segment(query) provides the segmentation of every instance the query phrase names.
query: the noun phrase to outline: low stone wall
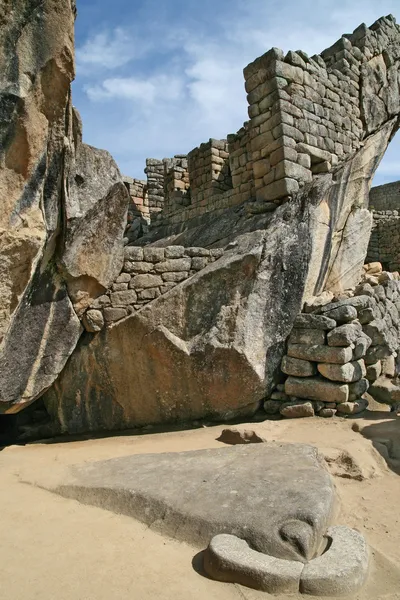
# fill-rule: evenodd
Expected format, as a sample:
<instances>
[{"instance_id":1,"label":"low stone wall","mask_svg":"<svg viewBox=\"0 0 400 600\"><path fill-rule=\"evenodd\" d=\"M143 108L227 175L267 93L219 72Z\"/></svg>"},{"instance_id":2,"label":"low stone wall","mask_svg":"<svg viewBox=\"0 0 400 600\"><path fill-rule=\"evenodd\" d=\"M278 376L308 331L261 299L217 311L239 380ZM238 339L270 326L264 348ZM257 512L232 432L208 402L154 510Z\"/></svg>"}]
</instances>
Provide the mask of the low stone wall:
<instances>
[{"instance_id":1,"label":"low stone wall","mask_svg":"<svg viewBox=\"0 0 400 600\"><path fill-rule=\"evenodd\" d=\"M209 250L204 248L176 246L171 246L164 248L127 246L125 250L123 269L109 290L103 295L96 299L86 312L82 321L87 331L92 332L98 332L105 326L109 326L131 314L138 311L151 301L168 292L178 284L184 281L223 255L224 250L219 248Z\"/></svg>"},{"instance_id":2,"label":"low stone wall","mask_svg":"<svg viewBox=\"0 0 400 600\"><path fill-rule=\"evenodd\" d=\"M391 183L373 187L370 191L369 200L369 206L371 210L380 212L381 211L391 211L400 209L400 181L396 181Z\"/></svg>"},{"instance_id":3,"label":"low stone wall","mask_svg":"<svg viewBox=\"0 0 400 600\"><path fill-rule=\"evenodd\" d=\"M331 303L328 296L321 301L329 301L325 305L306 307L306 311L298 316L288 342L287 355L283 358L281 368L286 380L278 386L264 404L265 411L269 414L280 414L286 417L304 417L317 415L330 418L336 414L343 415L356 414L366 409L369 401L363 395L368 391L373 396L381 394L382 377L396 378L395 360L399 346L400 300L400 281L391 274L383 272L380 264L374 264L366 272L361 285L353 292L348 292L347 296Z\"/></svg>"}]
</instances>

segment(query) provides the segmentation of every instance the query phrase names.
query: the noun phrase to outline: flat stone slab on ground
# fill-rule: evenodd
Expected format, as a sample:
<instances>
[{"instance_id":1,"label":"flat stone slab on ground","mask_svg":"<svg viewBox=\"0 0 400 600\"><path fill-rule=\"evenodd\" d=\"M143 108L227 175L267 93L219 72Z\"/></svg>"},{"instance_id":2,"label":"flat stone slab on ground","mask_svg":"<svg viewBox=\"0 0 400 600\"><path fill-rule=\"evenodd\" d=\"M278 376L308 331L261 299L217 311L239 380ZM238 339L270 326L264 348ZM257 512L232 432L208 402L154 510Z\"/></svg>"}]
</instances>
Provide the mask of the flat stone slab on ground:
<instances>
[{"instance_id":1,"label":"flat stone slab on ground","mask_svg":"<svg viewBox=\"0 0 400 600\"><path fill-rule=\"evenodd\" d=\"M299 444L270 443L176 453L136 455L99 462L73 469L66 481L52 489L61 495L134 517L166 535L205 548L213 536L220 534L230 534L244 539L252 549L278 558L305 562L317 555L324 542L324 535L334 519L336 499L334 483L315 447Z\"/></svg>"}]
</instances>

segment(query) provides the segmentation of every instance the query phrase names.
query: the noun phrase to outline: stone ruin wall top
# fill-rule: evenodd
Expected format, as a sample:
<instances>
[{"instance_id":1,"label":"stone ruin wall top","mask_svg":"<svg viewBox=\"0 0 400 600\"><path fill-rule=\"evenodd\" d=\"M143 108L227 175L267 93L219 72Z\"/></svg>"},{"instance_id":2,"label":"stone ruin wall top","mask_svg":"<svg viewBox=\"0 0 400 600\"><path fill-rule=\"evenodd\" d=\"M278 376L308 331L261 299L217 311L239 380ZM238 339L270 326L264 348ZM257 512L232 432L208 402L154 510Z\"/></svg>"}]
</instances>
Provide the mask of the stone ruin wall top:
<instances>
[{"instance_id":1,"label":"stone ruin wall top","mask_svg":"<svg viewBox=\"0 0 400 600\"><path fill-rule=\"evenodd\" d=\"M177 158L161 161L154 181L154 168L150 169L149 198L158 198L149 209L152 227L163 225L178 225L205 213L214 212L216 216L227 208L254 201L258 206L257 212L272 210L296 192L316 175L338 168L361 148L364 140L398 112L399 102L398 62L400 58L400 29L392 15L378 19L370 28L363 23L351 34L345 34L334 44L319 55L309 56L301 51L284 53L275 47L244 68L245 87L247 92L249 119L237 133L228 135L227 140L210 140L191 151L186 159L183 155L177 155L183 159L177 178L172 172ZM155 181L157 185L152 197L151 185Z\"/></svg>"}]
</instances>

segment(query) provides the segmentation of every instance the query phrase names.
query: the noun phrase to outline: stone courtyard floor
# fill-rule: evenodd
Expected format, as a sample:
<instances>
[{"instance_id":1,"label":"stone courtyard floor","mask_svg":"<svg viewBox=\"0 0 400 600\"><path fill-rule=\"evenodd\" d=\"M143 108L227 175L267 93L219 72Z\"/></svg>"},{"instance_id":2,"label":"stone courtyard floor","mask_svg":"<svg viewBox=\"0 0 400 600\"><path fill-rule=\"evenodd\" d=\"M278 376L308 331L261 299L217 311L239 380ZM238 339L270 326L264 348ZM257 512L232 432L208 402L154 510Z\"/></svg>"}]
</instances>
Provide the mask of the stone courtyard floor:
<instances>
[{"instance_id":1,"label":"stone courtyard floor","mask_svg":"<svg viewBox=\"0 0 400 600\"><path fill-rule=\"evenodd\" d=\"M201 558L196 549L161 536L133 519L57 496L34 485L69 465L140 453L176 452L199 449L223 447L217 440L224 426L218 425L191 430L116 436L74 441L59 441L7 447L0 452L0 600L145 600L150 599L173 600L252 600L269 597L265 594L237 585L220 583L207 579L201 572ZM340 523L358 529L366 538L372 550L373 557L370 577L366 588L352 599L400 599L400 418L380 410L368 411L358 419L338 419L325 420L318 418L276 421L236 425L237 430L251 429L267 440L313 444L320 449L335 480L341 503Z\"/></svg>"}]
</instances>

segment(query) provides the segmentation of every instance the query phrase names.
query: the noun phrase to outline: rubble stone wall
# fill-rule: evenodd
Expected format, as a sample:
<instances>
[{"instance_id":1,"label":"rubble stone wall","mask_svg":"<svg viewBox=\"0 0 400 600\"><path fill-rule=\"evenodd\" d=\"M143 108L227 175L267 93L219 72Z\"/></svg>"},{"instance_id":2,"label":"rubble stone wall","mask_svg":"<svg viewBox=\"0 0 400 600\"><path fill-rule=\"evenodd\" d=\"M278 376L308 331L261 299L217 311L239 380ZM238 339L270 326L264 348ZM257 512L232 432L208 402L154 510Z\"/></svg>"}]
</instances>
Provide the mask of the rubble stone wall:
<instances>
[{"instance_id":1,"label":"rubble stone wall","mask_svg":"<svg viewBox=\"0 0 400 600\"><path fill-rule=\"evenodd\" d=\"M382 400L382 388L391 389L386 378L396 378L396 360L400 342L400 281L391 273L383 272L380 263L372 263L365 274L362 283L346 297L317 306L306 306L303 313L298 316L288 342L287 353L282 362L281 368L286 380L276 388L264 405L266 413L291 417L318 416L327 417L360 413L368 407L368 401L365 395L367 391L379 401L391 402L390 393Z\"/></svg>"}]
</instances>

